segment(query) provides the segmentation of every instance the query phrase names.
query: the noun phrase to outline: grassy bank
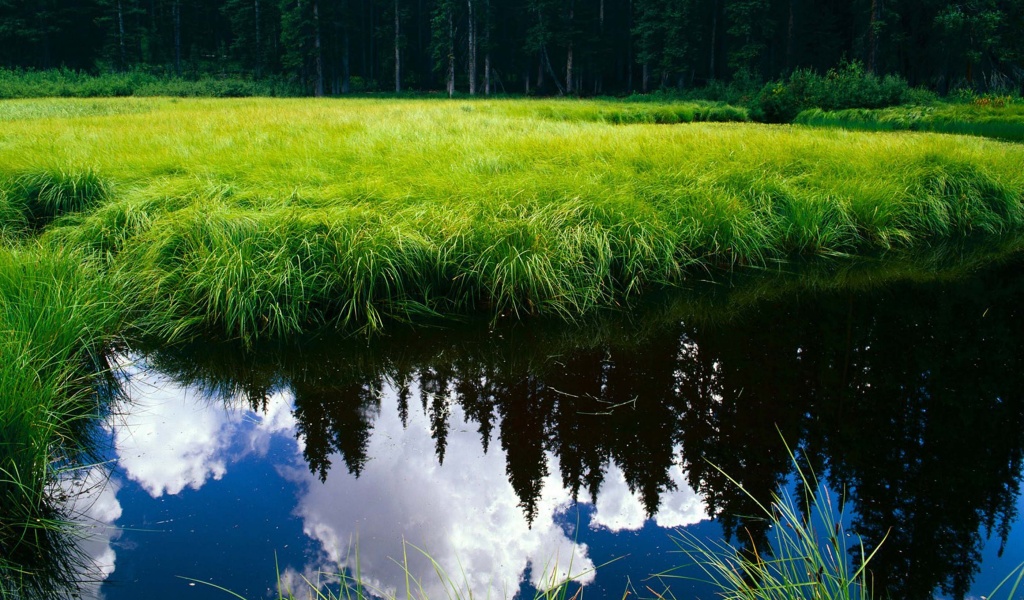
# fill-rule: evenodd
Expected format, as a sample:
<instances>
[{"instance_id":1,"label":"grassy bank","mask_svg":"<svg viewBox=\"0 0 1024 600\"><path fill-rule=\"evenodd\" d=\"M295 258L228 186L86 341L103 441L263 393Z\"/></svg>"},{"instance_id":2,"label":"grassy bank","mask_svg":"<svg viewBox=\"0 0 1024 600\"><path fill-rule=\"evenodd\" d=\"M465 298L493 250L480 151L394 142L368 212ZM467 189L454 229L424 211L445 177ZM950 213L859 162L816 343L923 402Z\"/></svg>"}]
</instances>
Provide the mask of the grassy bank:
<instances>
[{"instance_id":1,"label":"grassy bank","mask_svg":"<svg viewBox=\"0 0 1024 600\"><path fill-rule=\"evenodd\" d=\"M0 524L0 597L19 597L19 590L44 596L47 589L73 582L80 576L76 553L61 514L49 494L61 471L75 467L90 453L89 433L99 409L96 402L96 374L102 370L102 347L116 329L118 312L93 262L73 253L56 253L29 244L20 249L0 249L0 503L4 512Z\"/></svg>"},{"instance_id":2,"label":"grassy bank","mask_svg":"<svg viewBox=\"0 0 1024 600\"><path fill-rule=\"evenodd\" d=\"M676 286L699 269L761 264L793 255L873 252L977 234L995 236L1016 230L1023 220L1021 148L975 140L913 135L883 138L863 134L735 124L691 124L676 127L614 126L592 120L611 110L635 110L602 102L486 102L123 99L15 101L0 105L8 125L0 136L0 211L7 236L41 235L44 244L91 251L101 258L133 309L139 328L171 339L207 331L230 337L285 336L326 326L379 328L385 319L483 311L493 314L552 314L570 318L598 307L618 305L653 289Z\"/></svg>"},{"instance_id":3,"label":"grassy bank","mask_svg":"<svg viewBox=\"0 0 1024 600\"><path fill-rule=\"evenodd\" d=\"M1024 222L1023 148L975 139L917 135L881 137L849 132L737 124L692 124L669 127L551 119L545 108L524 102L273 100L119 100L107 101L35 101L2 105L1 110L55 114L8 120L0 139L0 185L10 230L32 230L42 214L45 243L94 251L103 258L134 306L139 326L172 338L210 330L225 336L281 336L325 326L380 327L384 319L483 311L495 314L555 314L570 318L599 306L618 305L654 288L679 285L696 270L754 264L794 255L868 252L926 244L950 237L1006 234ZM565 103L568 112L589 110L590 103Z\"/></svg>"},{"instance_id":4,"label":"grassy bank","mask_svg":"<svg viewBox=\"0 0 1024 600\"><path fill-rule=\"evenodd\" d=\"M836 127L853 130L874 131L924 131L979 136L1014 141L1024 141L1024 102L1007 99L992 99L983 98L972 103L950 104L941 104L926 106L903 106L879 109L866 109L828 110L814 109L803 111L794 119L795 123L819 127Z\"/></svg>"}]
</instances>

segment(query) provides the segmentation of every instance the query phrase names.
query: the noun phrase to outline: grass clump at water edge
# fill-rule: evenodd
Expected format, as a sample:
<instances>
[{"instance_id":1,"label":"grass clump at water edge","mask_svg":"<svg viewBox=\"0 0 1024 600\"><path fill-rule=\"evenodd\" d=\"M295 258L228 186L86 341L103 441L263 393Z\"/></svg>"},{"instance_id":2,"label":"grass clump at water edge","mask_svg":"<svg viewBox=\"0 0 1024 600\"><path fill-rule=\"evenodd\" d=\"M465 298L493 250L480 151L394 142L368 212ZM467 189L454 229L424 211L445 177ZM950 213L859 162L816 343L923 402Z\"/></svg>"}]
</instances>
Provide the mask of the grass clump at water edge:
<instances>
[{"instance_id":1,"label":"grass clump at water edge","mask_svg":"<svg viewBox=\"0 0 1024 600\"><path fill-rule=\"evenodd\" d=\"M4 510L0 523L0 597L46 596L50 591L76 585L82 564L65 515L52 497L63 473L88 460L91 453L91 428L100 409L99 373L104 370L103 347L117 328L120 315L92 259L76 253L55 253L31 246L19 249L0 248L0 505Z\"/></svg>"},{"instance_id":2,"label":"grass clump at water edge","mask_svg":"<svg viewBox=\"0 0 1024 600\"><path fill-rule=\"evenodd\" d=\"M1024 101L998 106L977 106L958 104L943 104L931 106L903 106L880 109L855 109L835 110L811 109L802 111L793 121L797 124L821 127L833 127L853 130L876 131L918 131L979 136L1019 142L1024 140Z\"/></svg>"},{"instance_id":3,"label":"grass clump at water edge","mask_svg":"<svg viewBox=\"0 0 1024 600\"><path fill-rule=\"evenodd\" d=\"M797 599L870 600L876 597L870 581L869 563L884 541L879 541L870 554L865 553L863 541L859 541L860 565L850 566L848 536L844 530L842 507L834 506L831 492L818 482L812 471L802 470L794 458L798 480L796 493L802 496L798 501L786 490L776 493L767 504L747 493L762 513L758 516L769 522L771 547L743 551L727 543L709 544L683 529L673 536L673 542L692 563L683 567L697 567L724 600L793 600ZM667 579L679 577L678 573L668 572L658 576ZM741 484L729 477L731 482L742 490Z\"/></svg>"}]
</instances>

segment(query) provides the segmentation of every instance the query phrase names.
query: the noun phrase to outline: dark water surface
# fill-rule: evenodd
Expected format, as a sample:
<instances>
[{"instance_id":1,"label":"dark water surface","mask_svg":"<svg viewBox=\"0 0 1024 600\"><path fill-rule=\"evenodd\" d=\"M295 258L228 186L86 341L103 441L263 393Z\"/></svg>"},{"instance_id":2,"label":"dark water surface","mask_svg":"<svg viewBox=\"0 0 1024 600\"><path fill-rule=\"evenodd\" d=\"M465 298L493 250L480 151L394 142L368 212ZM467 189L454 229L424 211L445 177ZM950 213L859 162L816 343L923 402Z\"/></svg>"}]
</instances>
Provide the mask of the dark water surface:
<instances>
[{"instance_id":1,"label":"dark water surface","mask_svg":"<svg viewBox=\"0 0 1024 600\"><path fill-rule=\"evenodd\" d=\"M605 318L580 329L531 325L392 333L380 340L360 338L257 351L214 344L127 352L120 357L129 396L107 420L111 462L96 470L79 507L106 527L85 544L105 576L85 592L107 598L230 598L225 592L185 578L221 585L251 600L276 594L276 575L301 590L301 578L358 566L365 581L404 596L403 540L424 550L479 598L512 596L524 581L538 583L551 571L581 573L586 598L621 598L630 581L635 595L650 596L670 582L646 578L686 562L668 537L674 528L685 528L699 537L765 548L768 532L753 502L723 472L760 500L793 483L794 467L783 438L837 495L845 492L847 533L862 535L867 553L886 538L872 564L875 586L899 598L984 596L1024 558L1020 489L1024 450L1024 265L1016 261L924 282L863 272L844 275L846 283L821 291L783 282L658 306L631 321ZM429 562L414 547L405 547L410 570L432 599L447 598ZM672 583L676 598L711 597L711 590L683 580Z\"/></svg>"}]
</instances>

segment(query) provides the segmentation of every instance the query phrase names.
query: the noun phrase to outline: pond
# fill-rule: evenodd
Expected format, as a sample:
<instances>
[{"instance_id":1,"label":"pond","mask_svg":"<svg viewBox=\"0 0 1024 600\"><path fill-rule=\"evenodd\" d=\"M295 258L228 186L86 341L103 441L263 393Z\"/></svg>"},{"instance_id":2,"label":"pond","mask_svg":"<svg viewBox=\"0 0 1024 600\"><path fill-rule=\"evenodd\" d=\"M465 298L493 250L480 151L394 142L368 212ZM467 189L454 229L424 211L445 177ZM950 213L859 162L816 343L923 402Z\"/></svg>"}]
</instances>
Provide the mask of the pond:
<instances>
[{"instance_id":1,"label":"pond","mask_svg":"<svg viewBox=\"0 0 1024 600\"><path fill-rule=\"evenodd\" d=\"M926 276L878 265L758 276L696 286L687 297L660 299L636 314L601 316L573 327L536 323L490 323L453 328L393 329L386 337L309 340L287 346L255 349L207 342L172 348L136 346L115 356L125 393L101 426L110 459L78 482L77 512L93 532L81 545L99 566L83 594L108 598L232 598L276 598L278 581L306 597L306 580L332 584L329 574L358 569L366 584L403 595L409 582L431 599L448 597L432 560L476 597L509 597L566 571L578 576L587 598L652 597L669 587L676 598L713 597L713 589L688 579L650 577L687 564L673 540L681 529L703 540L765 549L770 533L754 502L795 484L795 462L818 474L838 504L845 499L844 528L869 554L882 542L870 565L875 589L907 599L987 595L1024 557L1020 485L1024 464L1024 263L1018 258L980 267L933 268ZM700 578L698 571L681 569L672 573Z\"/></svg>"}]
</instances>

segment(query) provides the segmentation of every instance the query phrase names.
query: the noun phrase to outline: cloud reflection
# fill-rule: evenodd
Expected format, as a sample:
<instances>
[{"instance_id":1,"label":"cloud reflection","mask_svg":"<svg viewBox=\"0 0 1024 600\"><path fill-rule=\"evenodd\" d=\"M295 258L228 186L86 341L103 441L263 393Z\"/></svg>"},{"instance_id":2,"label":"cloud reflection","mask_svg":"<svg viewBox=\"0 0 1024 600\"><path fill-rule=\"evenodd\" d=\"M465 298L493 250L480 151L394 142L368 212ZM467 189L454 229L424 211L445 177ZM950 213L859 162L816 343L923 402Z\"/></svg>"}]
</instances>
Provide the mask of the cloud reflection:
<instances>
[{"instance_id":1,"label":"cloud reflection","mask_svg":"<svg viewBox=\"0 0 1024 600\"><path fill-rule=\"evenodd\" d=\"M468 429L460 409L452 405L452 428L448 437L444 465L438 465L428 419L421 411L412 411L407 428L399 421L395 391L387 390L369 444L367 466L359 478L336 468L323 484L305 468L296 468L286 474L301 487L296 512L304 521L304 532L319 543L322 550L320 569L359 568L366 582L387 591L404 590L403 539L425 551L447 571L453 584L469 587L475 597L507 598L514 594L528 565L532 565L533 583L540 586L545 573L561 577L583 573L582 582L593 580L593 564L587 556L587 546L569 538L559 520L572 502L555 475L547 477L533 528L528 526L515 492L505 476L505 456L499 449L484 454L476 434ZM410 546L407 556L411 575L421 582L428 597L446 596L429 560Z\"/></svg>"},{"instance_id":2,"label":"cloud reflection","mask_svg":"<svg viewBox=\"0 0 1024 600\"><path fill-rule=\"evenodd\" d=\"M358 478L343 469L334 469L324 483L307 469L301 436L291 458L277 470L297 487L294 514L302 519L304 532L315 544L315 559L285 570L283 581L301 584L300 574L312 579L317 573L359 568L364 582L384 592L405 592L405 560L414 585L430 597L447 597L445 585L455 585L477 597L507 598L514 595L527 574L535 587L573 575L585 585L595 577L587 545L575 540L571 532L577 520L569 492L563 487L556 458L548 452L545 478L532 525L526 519L519 499L506 475L506 453L494 443L485 455L475 425L468 424L459 405L452 403L444 464L439 466L429 418L420 409L410 411L407 427L400 420L396 392L386 387L367 448L368 462ZM263 415L230 408L230 400L209 401L201 391L174 382L151 370L134 367L129 372L131 402L112 431L123 476L139 484L150 496L174 495L224 477L232 463L248 455L266 456L273 435L297 438L290 391L272 396ZM590 523L582 525L614 531L638 529L648 520L639 496L630 491L622 471L613 465L609 469ZM690 524L707 518L704 506L675 466L671 474L677 490L665 495L656 523L668 527ZM443 567L451 579L440 582L431 559ZM332 464L343 464L341 456L332 456Z\"/></svg>"},{"instance_id":3,"label":"cloud reflection","mask_svg":"<svg viewBox=\"0 0 1024 600\"><path fill-rule=\"evenodd\" d=\"M99 585L115 571L116 553L112 544L120 535L120 530L114 525L122 513L122 508L116 496L120 488L119 482L111 478L107 467L96 465L77 477L64 479L59 482L64 497L68 499L64 511L77 526L78 546L81 556L86 562L78 597L88 599L102 598Z\"/></svg>"},{"instance_id":4,"label":"cloud reflection","mask_svg":"<svg viewBox=\"0 0 1024 600\"><path fill-rule=\"evenodd\" d=\"M384 393L380 415L375 423L367 454L371 458L359 478L336 468L323 483L305 468L292 469L285 474L300 486L297 514L303 519L305 533L318 542L322 553L319 564L303 565L302 572L308 578L320 571L337 572L344 568L359 569L365 581L383 591L405 593L403 539L421 549L444 568L451 581L440 582L431 563L413 548L406 548L410 573L423 587L427 597L446 597L444 583L470 588L474 597L506 598L514 595L529 566L533 586L574 575L585 585L595 578L587 546L574 540L569 525L575 522L570 494L561 483L556 459L550 454L535 520L528 526L518 497L506 477L506 454L493 444L485 455L474 426L467 424L460 408L453 404L444 465L438 465L429 420L421 411L413 410L406 429L399 420L395 392L389 389ZM641 528L647 519L640 498L629 490L621 470L610 467L590 525L616 531ZM656 523L669 528L708 519L703 502L685 482L678 466L671 473L678 490L667 495ZM302 583L297 570L290 570L290 579Z\"/></svg>"},{"instance_id":5,"label":"cloud reflection","mask_svg":"<svg viewBox=\"0 0 1024 600\"><path fill-rule=\"evenodd\" d=\"M127 368L129 404L123 407L112 430L119 464L126 477L136 482L154 498L167 494L176 496L186 488L198 490L209 480L220 480L226 473L229 462L238 460L250 453L265 456L271 435L284 432L291 435L295 425L290 398L278 393L269 399L266 413L260 418L245 410L232 408L232 398L210 400L198 389L179 384L153 370L136 366ZM247 439L238 439L245 434Z\"/></svg>"},{"instance_id":6,"label":"cloud reflection","mask_svg":"<svg viewBox=\"0 0 1024 600\"><path fill-rule=\"evenodd\" d=\"M636 530L643 527L647 519L646 511L639 495L629 490L624 473L618 466L613 464L606 471L604 483L598 496L590 527L596 529L606 529L612 532L627 530ZM664 495L658 511L653 520L659 527L668 528L682 527L695 524L710 518L704 501L687 483L683 472L678 464L670 469L670 479L675 486L675 490ZM677 457L681 450L677 447L674 453Z\"/></svg>"}]
</instances>

